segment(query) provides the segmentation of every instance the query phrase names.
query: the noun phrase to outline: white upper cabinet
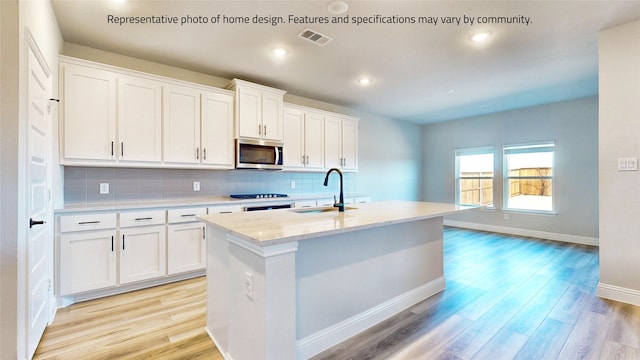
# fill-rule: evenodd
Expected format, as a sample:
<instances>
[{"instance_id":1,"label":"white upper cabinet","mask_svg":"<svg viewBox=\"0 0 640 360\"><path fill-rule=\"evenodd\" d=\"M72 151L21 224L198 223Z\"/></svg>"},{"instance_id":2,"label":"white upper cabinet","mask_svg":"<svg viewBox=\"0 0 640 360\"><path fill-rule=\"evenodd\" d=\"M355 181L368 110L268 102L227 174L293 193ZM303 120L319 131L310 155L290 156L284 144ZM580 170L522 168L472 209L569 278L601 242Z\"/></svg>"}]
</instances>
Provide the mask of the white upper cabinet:
<instances>
[{"instance_id":1,"label":"white upper cabinet","mask_svg":"<svg viewBox=\"0 0 640 360\"><path fill-rule=\"evenodd\" d=\"M290 107L285 107L284 114L284 165L287 170L324 170L324 115L306 109Z\"/></svg>"},{"instance_id":2,"label":"white upper cabinet","mask_svg":"<svg viewBox=\"0 0 640 360\"><path fill-rule=\"evenodd\" d=\"M358 171L358 123L356 119L352 118L327 116L325 119L325 168L338 168L347 171Z\"/></svg>"},{"instance_id":3,"label":"white upper cabinet","mask_svg":"<svg viewBox=\"0 0 640 360\"><path fill-rule=\"evenodd\" d=\"M162 158L161 116L162 84L156 81L133 77L121 76L118 80L118 145L116 150L118 158L123 161L161 162Z\"/></svg>"},{"instance_id":4,"label":"white upper cabinet","mask_svg":"<svg viewBox=\"0 0 640 360\"><path fill-rule=\"evenodd\" d=\"M68 64L61 64L62 79L61 104L63 122L61 134L64 146L61 150L63 164L76 162L85 163L89 160L101 162L115 162L116 132L116 75L110 72Z\"/></svg>"},{"instance_id":5,"label":"white upper cabinet","mask_svg":"<svg viewBox=\"0 0 640 360\"><path fill-rule=\"evenodd\" d=\"M358 171L358 124L357 120L347 119L342 119L342 156L343 160L342 164L342 168L347 171Z\"/></svg>"},{"instance_id":6,"label":"white upper cabinet","mask_svg":"<svg viewBox=\"0 0 640 360\"><path fill-rule=\"evenodd\" d=\"M283 141L283 131L284 127L283 118L283 98L285 91L272 88L236 79L235 78L227 88L236 91L236 137L249 138L264 140L279 141Z\"/></svg>"},{"instance_id":7,"label":"white upper cabinet","mask_svg":"<svg viewBox=\"0 0 640 360\"><path fill-rule=\"evenodd\" d=\"M163 96L164 161L171 163L179 163L196 164L200 162L200 91L189 87L183 86L170 85L164 87Z\"/></svg>"},{"instance_id":8,"label":"white upper cabinet","mask_svg":"<svg viewBox=\"0 0 640 360\"><path fill-rule=\"evenodd\" d=\"M120 166L232 169L234 165L233 131L234 111L234 97L231 91L175 80L148 74L61 56L60 63L62 79L60 87L61 98L61 164L85 166Z\"/></svg>"},{"instance_id":9,"label":"white upper cabinet","mask_svg":"<svg viewBox=\"0 0 640 360\"><path fill-rule=\"evenodd\" d=\"M213 93L203 93L202 98L201 141L202 153L201 162L206 165L232 169L234 166L233 116L233 103L234 99L232 95Z\"/></svg>"}]
</instances>

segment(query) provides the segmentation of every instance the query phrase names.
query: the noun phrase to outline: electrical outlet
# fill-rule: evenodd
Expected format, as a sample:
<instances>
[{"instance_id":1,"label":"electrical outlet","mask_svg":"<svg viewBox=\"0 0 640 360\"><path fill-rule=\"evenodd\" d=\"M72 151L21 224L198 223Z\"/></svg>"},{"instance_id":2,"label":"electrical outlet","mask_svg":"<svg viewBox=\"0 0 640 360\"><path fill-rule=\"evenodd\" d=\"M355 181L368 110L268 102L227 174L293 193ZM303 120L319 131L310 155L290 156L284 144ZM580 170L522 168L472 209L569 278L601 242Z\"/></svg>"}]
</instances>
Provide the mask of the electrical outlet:
<instances>
[{"instance_id":1,"label":"electrical outlet","mask_svg":"<svg viewBox=\"0 0 640 360\"><path fill-rule=\"evenodd\" d=\"M504 220L509 220L509 214L506 213L504 214L503 215Z\"/></svg>"},{"instance_id":2,"label":"electrical outlet","mask_svg":"<svg viewBox=\"0 0 640 360\"><path fill-rule=\"evenodd\" d=\"M245 279L244 283L245 291L245 295L251 300L253 300L253 275L250 271L246 271L245 274Z\"/></svg>"},{"instance_id":3,"label":"electrical outlet","mask_svg":"<svg viewBox=\"0 0 640 360\"><path fill-rule=\"evenodd\" d=\"M200 191L200 182L196 181L194 181L193 184L193 191Z\"/></svg>"},{"instance_id":4,"label":"electrical outlet","mask_svg":"<svg viewBox=\"0 0 640 360\"><path fill-rule=\"evenodd\" d=\"M292 180L290 183L290 187L291 189L295 189L296 187L296 182Z\"/></svg>"},{"instance_id":5,"label":"electrical outlet","mask_svg":"<svg viewBox=\"0 0 640 360\"><path fill-rule=\"evenodd\" d=\"M109 194L110 190L109 187L109 183L100 183L99 189L99 193L102 195Z\"/></svg>"}]
</instances>

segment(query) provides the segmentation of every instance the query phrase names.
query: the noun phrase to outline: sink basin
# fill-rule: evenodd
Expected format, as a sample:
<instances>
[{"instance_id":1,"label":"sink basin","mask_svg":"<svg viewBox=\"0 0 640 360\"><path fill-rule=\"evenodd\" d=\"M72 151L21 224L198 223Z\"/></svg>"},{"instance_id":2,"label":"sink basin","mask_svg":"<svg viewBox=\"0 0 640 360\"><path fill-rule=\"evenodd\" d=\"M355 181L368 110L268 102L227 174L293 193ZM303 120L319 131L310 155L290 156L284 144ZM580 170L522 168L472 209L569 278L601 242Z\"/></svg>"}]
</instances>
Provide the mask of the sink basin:
<instances>
[{"instance_id":1,"label":"sink basin","mask_svg":"<svg viewBox=\"0 0 640 360\"><path fill-rule=\"evenodd\" d=\"M319 207L315 208L303 208L288 210L290 211L303 214L323 213L334 212L339 212L337 208L335 207ZM358 209L354 207L347 207L349 206L345 207L345 211L354 210Z\"/></svg>"}]
</instances>

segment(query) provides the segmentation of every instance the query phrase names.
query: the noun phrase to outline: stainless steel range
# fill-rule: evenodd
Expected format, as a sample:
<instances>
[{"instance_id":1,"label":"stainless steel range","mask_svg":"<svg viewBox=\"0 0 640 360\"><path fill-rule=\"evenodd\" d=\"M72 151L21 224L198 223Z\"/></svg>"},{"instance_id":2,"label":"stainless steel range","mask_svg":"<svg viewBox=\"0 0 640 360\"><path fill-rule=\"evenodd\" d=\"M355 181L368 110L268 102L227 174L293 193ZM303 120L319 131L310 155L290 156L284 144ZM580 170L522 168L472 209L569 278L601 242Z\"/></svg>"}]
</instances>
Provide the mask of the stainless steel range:
<instances>
[{"instance_id":1,"label":"stainless steel range","mask_svg":"<svg viewBox=\"0 0 640 360\"><path fill-rule=\"evenodd\" d=\"M291 202L284 203L277 201L272 202L274 203L262 203L254 205L249 205L244 207L244 211L253 211L270 210L291 208L292 206ZM268 193L261 193L259 194L236 194L230 195L231 198L238 199L248 199L281 200L288 198L288 195L284 194Z\"/></svg>"},{"instance_id":2,"label":"stainless steel range","mask_svg":"<svg viewBox=\"0 0 640 360\"><path fill-rule=\"evenodd\" d=\"M240 199L263 199L280 198L287 198L288 196L287 194L265 193L260 193L258 194L234 194L230 195L231 198Z\"/></svg>"}]
</instances>

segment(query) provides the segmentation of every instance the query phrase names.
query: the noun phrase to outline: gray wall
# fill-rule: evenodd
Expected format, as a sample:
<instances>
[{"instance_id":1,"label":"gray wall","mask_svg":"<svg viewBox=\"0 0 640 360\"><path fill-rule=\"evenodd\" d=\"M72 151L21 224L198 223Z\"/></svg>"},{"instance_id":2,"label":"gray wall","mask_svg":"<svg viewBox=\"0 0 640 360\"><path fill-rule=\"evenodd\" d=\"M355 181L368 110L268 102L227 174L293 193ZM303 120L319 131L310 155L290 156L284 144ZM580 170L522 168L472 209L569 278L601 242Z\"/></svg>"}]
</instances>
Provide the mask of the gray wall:
<instances>
[{"instance_id":1,"label":"gray wall","mask_svg":"<svg viewBox=\"0 0 640 360\"><path fill-rule=\"evenodd\" d=\"M591 238L598 238L598 97L589 98L528 108L447 122L431 124L423 127L423 196L424 201L455 202L455 171L454 149L461 148L493 145L495 149L495 182L494 195L496 210L474 211L450 217L450 220L501 227L516 228L551 233L565 234ZM502 173L502 145L532 142L554 140L556 144L555 157L555 183L553 188L556 216L538 215L509 212L509 219L505 221L502 209L503 196Z\"/></svg>"},{"instance_id":2,"label":"gray wall","mask_svg":"<svg viewBox=\"0 0 640 360\"><path fill-rule=\"evenodd\" d=\"M134 169L67 167L64 171L64 203L192 198L198 196L224 196L234 193L273 192L293 194L337 193L337 188L331 185L327 188L322 185L325 173L238 171ZM375 201L396 199L409 200L419 200L421 171L421 135L419 126L335 105L317 101L287 93L284 98L286 102L359 117L359 173L345 174L345 193L368 195ZM99 50L67 42L64 46L63 54L70 56L216 87L224 87L230 80ZM111 184L111 195L99 195L98 182L107 182ZM192 181L201 181L201 192L192 192ZM296 189L290 189L291 180L296 181Z\"/></svg>"}]
</instances>

